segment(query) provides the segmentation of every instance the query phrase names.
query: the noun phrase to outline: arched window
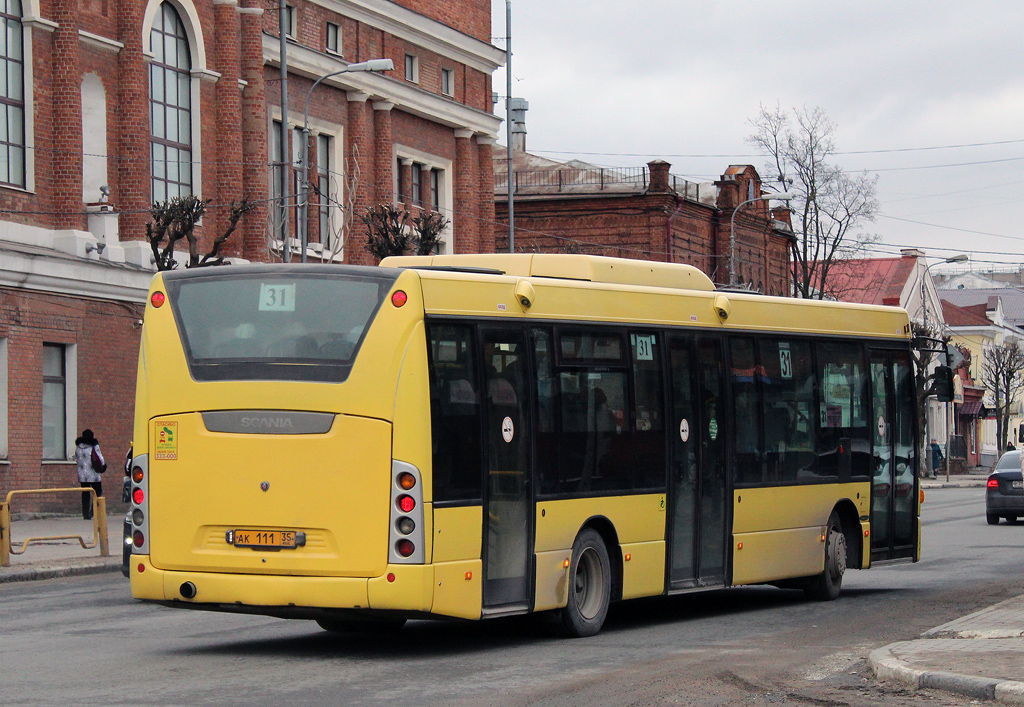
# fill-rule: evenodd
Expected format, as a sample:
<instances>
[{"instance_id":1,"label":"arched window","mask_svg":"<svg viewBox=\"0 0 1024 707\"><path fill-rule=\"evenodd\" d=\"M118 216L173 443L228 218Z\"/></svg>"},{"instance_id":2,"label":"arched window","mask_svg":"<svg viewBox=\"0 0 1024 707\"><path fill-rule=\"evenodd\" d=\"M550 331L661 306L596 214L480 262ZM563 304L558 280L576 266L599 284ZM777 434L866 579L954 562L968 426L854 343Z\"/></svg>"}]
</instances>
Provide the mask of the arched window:
<instances>
[{"instance_id":1,"label":"arched window","mask_svg":"<svg viewBox=\"0 0 1024 707\"><path fill-rule=\"evenodd\" d=\"M177 12L169 2L163 2L154 18L151 34L150 93L152 183L152 201L156 203L192 193L192 165L191 65L190 48L184 26Z\"/></svg>"},{"instance_id":2,"label":"arched window","mask_svg":"<svg viewBox=\"0 0 1024 707\"><path fill-rule=\"evenodd\" d=\"M0 30L4 38L0 43L0 184L26 187L25 131L24 56L21 0L0 0Z\"/></svg>"}]
</instances>

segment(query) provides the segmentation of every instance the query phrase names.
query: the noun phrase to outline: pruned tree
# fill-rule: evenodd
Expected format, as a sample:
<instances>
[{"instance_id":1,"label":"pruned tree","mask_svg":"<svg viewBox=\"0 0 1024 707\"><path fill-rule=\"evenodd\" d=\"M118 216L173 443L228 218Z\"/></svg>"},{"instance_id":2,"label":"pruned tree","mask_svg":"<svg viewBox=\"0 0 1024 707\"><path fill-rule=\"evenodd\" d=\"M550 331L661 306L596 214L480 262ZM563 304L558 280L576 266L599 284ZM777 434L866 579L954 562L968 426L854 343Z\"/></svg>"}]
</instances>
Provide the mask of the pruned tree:
<instances>
[{"instance_id":1,"label":"pruned tree","mask_svg":"<svg viewBox=\"0 0 1024 707\"><path fill-rule=\"evenodd\" d=\"M402 207L390 204L379 204L367 210L362 219L367 228L367 250L377 258L382 259L389 256L404 255L411 249L418 255L430 255L435 253L442 240L442 233L451 221L439 213L432 211L421 211L413 216Z\"/></svg>"},{"instance_id":2,"label":"pruned tree","mask_svg":"<svg viewBox=\"0 0 1024 707\"><path fill-rule=\"evenodd\" d=\"M320 257L323 262L337 262L347 242L354 225L355 205L358 195L358 187L361 177L361 171L358 145L353 144L351 150L351 159L346 158L345 163L346 187L343 192L343 203L337 200L334 195L339 194L338 181L334 172L328 172L327 194L318 184L311 184L309 188L317 194L320 204L340 211L340 217L328 219L328 232L321 232L320 236L323 246Z\"/></svg>"},{"instance_id":3,"label":"pruned tree","mask_svg":"<svg viewBox=\"0 0 1024 707\"><path fill-rule=\"evenodd\" d=\"M228 224L223 233L214 238L210 251L203 255L199 254L199 239L194 229L206 212L211 200L192 195L182 197L176 197L153 205L151 212L152 221L146 225L146 235L152 249L157 271L173 270L177 265L174 255L176 245L184 239L187 244L189 256L186 268L220 265L224 263L224 258L218 254L222 246L234 232L240 219L248 212L255 208L256 204L246 199L230 202Z\"/></svg>"},{"instance_id":4,"label":"pruned tree","mask_svg":"<svg viewBox=\"0 0 1024 707\"><path fill-rule=\"evenodd\" d=\"M1013 403L1024 390L1024 348L1017 339L1010 339L1001 344L992 345L986 350L982 366L982 382L986 389L992 393L996 407L998 452L1004 451L1008 439L1010 410Z\"/></svg>"},{"instance_id":5,"label":"pruned tree","mask_svg":"<svg viewBox=\"0 0 1024 707\"><path fill-rule=\"evenodd\" d=\"M875 193L877 178L864 173L854 176L827 161L837 154L834 137L836 127L820 108L794 108L791 113L777 106L770 110L762 105L758 117L749 122L756 131L746 139L768 157L766 177L780 182L788 192L798 194L791 204L797 238L791 244L794 292L800 297L821 299L835 294L829 291L829 274L835 262L863 257L864 247L878 239L873 236L855 233L856 229L873 220L879 208Z\"/></svg>"},{"instance_id":6,"label":"pruned tree","mask_svg":"<svg viewBox=\"0 0 1024 707\"><path fill-rule=\"evenodd\" d=\"M379 260L389 256L402 255L407 251L412 240L412 235L408 226L409 216L405 210L392 204L379 204L368 209L362 218L367 230L367 238L366 249Z\"/></svg>"},{"instance_id":7,"label":"pruned tree","mask_svg":"<svg viewBox=\"0 0 1024 707\"><path fill-rule=\"evenodd\" d=\"M442 233L450 222L448 218L435 211L421 211L411 220L414 233L413 239L416 245L416 255L433 255L438 249L442 239Z\"/></svg>"}]
</instances>

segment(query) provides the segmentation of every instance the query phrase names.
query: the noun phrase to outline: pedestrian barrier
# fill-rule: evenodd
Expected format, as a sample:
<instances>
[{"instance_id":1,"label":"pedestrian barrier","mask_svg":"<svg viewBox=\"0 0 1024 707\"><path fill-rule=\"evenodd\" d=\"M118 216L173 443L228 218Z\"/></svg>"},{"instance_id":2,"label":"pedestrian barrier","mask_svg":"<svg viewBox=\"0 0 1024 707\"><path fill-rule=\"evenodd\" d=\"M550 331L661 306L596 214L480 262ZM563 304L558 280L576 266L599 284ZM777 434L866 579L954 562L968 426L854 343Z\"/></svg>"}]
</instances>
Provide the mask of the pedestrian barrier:
<instances>
[{"instance_id":1,"label":"pedestrian barrier","mask_svg":"<svg viewBox=\"0 0 1024 707\"><path fill-rule=\"evenodd\" d=\"M0 566L10 566L10 555L22 555L30 544L54 540L77 539L84 549L91 549L99 546L101 556L106 557L110 555L108 538L105 499L97 495L93 488L57 488L55 489L18 490L9 492L4 503L0 503ZM88 493L91 495L94 509L93 518L94 539L88 545L81 535L68 535L32 537L21 542L19 550L13 547L11 539L11 500L16 495L34 495L36 494Z\"/></svg>"}]
</instances>

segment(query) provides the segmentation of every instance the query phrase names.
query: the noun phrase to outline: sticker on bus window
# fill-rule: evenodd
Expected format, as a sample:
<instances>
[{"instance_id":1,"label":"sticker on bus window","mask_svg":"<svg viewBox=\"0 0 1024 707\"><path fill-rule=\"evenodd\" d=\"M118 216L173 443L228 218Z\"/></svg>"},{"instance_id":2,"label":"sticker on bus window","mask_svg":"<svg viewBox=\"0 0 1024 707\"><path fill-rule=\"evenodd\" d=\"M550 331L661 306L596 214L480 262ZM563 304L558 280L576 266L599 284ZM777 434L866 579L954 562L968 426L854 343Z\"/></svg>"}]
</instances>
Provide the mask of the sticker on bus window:
<instances>
[{"instance_id":1,"label":"sticker on bus window","mask_svg":"<svg viewBox=\"0 0 1024 707\"><path fill-rule=\"evenodd\" d=\"M506 416L502 422L501 429L501 433L503 438L506 443L511 443L514 437L514 424L511 418Z\"/></svg>"},{"instance_id":2,"label":"sticker on bus window","mask_svg":"<svg viewBox=\"0 0 1024 707\"><path fill-rule=\"evenodd\" d=\"M178 460L178 440L177 421L162 421L156 420L154 424L156 435L154 442L154 460Z\"/></svg>"},{"instance_id":3,"label":"sticker on bus window","mask_svg":"<svg viewBox=\"0 0 1024 707\"><path fill-rule=\"evenodd\" d=\"M259 306L259 311L295 312L295 283L277 283L273 284L261 283Z\"/></svg>"},{"instance_id":4,"label":"sticker on bus window","mask_svg":"<svg viewBox=\"0 0 1024 707\"><path fill-rule=\"evenodd\" d=\"M636 360L641 361L650 361L654 359L653 349L654 347L654 335L650 336L635 336L636 356Z\"/></svg>"},{"instance_id":5,"label":"sticker on bus window","mask_svg":"<svg viewBox=\"0 0 1024 707\"><path fill-rule=\"evenodd\" d=\"M717 420L714 418L712 418L709 423L709 435L711 440L713 441L717 440L718 432L719 430Z\"/></svg>"},{"instance_id":6,"label":"sticker on bus window","mask_svg":"<svg viewBox=\"0 0 1024 707\"><path fill-rule=\"evenodd\" d=\"M792 357L788 342L780 342L779 347L780 371L780 377L783 379L792 379L793 375L792 361Z\"/></svg>"}]
</instances>

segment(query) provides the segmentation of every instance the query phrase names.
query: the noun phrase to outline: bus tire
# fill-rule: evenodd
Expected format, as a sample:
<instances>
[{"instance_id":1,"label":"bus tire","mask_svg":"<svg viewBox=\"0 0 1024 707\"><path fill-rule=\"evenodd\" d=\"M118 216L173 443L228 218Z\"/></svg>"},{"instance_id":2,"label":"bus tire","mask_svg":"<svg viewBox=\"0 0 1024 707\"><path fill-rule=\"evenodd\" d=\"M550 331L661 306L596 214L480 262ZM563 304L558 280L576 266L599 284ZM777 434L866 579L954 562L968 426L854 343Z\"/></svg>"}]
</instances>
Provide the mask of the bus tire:
<instances>
[{"instance_id":1,"label":"bus tire","mask_svg":"<svg viewBox=\"0 0 1024 707\"><path fill-rule=\"evenodd\" d=\"M399 630L406 623L406 619L349 620L345 619L317 619L316 623L323 629L332 633L361 633L366 634L374 632L389 633Z\"/></svg>"},{"instance_id":2,"label":"bus tire","mask_svg":"<svg viewBox=\"0 0 1024 707\"><path fill-rule=\"evenodd\" d=\"M811 584L805 589L805 593L809 598L822 601L828 601L836 599L840 593L843 577L847 564L847 541L838 515L834 512L830 515L825 535L825 561L824 568L821 574L813 578Z\"/></svg>"},{"instance_id":3,"label":"bus tire","mask_svg":"<svg viewBox=\"0 0 1024 707\"><path fill-rule=\"evenodd\" d=\"M567 637L585 637L597 634L605 621L611 597L611 564L606 546L600 534L592 529L585 529L577 537L573 545L569 574L568 601L566 607L561 610L561 630Z\"/></svg>"}]
</instances>

